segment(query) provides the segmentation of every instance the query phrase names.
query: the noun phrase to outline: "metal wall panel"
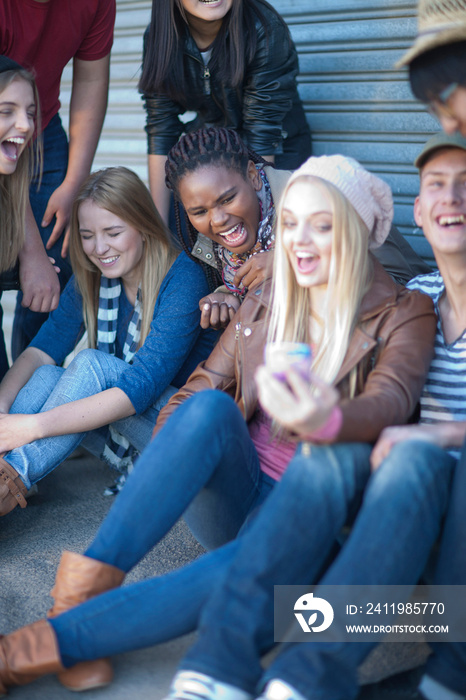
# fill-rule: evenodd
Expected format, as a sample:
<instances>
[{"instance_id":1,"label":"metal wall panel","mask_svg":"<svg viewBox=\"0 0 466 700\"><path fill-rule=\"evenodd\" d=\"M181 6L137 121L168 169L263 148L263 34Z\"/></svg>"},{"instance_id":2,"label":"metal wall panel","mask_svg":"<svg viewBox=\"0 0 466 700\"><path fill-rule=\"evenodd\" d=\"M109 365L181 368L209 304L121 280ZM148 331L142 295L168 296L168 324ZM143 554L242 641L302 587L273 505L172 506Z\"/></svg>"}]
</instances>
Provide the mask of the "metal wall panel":
<instances>
[{"instance_id":1,"label":"metal wall panel","mask_svg":"<svg viewBox=\"0 0 466 700\"><path fill-rule=\"evenodd\" d=\"M341 153L353 156L388 182L394 192L395 206L395 222L414 247L426 258L431 258L430 248L415 225L411 206L418 189L418 174L412 163L428 136L439 128L423 107L412 98L405 70L396 70L393 65L411 44L416 32L416 0L270 0L287 22L300 56L300 92L313 133L315 155Z\"/></svg>"},{"instance_id":2,"label":"metal wall panel","mask_svg":"<svg viewBox=\"0 0 466 700\"><path fill-rule=\"evenodd\" d=\"M426 257L430 257L431 251L413 222L412 204L418 188L418 177L412 162L430 133L437 130L437 125L422 106L412 98L405 71L395 70L393 66L400 55L411 45L416 29L416 0L269 0L287 21L300 56L300 91L313 133L315 154L343 153L355 157L389 183L395 195L395 222L418 251ZM117 17L111 67L111 84L108 111L94 167L123 164L136 170L143 179L147 178L146 156L145 119L137 87L142 51L142 35L150 17L151 2L147 0L117 0ZM70 72L67 68L63 83L63 113L67 122L66 107L69 101Z\"/></svg>"}]
</instances>

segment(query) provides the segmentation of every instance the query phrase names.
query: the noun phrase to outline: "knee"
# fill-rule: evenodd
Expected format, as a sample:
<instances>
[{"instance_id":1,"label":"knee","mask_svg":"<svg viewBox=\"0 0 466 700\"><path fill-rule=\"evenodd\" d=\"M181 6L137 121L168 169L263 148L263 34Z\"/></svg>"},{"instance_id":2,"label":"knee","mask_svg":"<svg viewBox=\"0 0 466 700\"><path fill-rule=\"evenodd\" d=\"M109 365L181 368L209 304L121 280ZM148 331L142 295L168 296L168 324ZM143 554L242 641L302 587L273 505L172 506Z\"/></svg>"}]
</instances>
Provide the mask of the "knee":
<instances>
[{"instance_id":1,"label":"knee","mask_svg":"<svg viewBox=\"0 0 466 700\"><path fill-rule=\"evenodd\" d=\"M30 381L40 382L44 385L48 386L52 389L60 377L64 369L55 365L43 365L36 369Z\"/></svg>"},{"instance_id":2,"label":"knee","mask_svg":"<svg viewBox=\"0 0 466 700\"><path fill-rule=\"evenodd\" d=\"M287 471L290 471L290 477L305 484L310 479L324 487L331 488L337 488L346 494L352 492L368 479L370 471L369 461L371 449L370 445L362 443L354 443L350 444L343 443L327 446L312 446L308 456L301 445L298 450Z\"/></svg>"},{"instance_id":3,"label":"knee","mask_svg":"<svg viewBox=\"0 0 466 700\"><path fill-rule=\"evenodd\" d=\"M379 491L382 498L390 498L391 493L395 499L404 491L415 502L428 504L443 503L447 497L452 473L455 461L445 450L433 444L417 440L411 440L395 445L389 455L380 466L373 476L374 487Z\"/></svg>"},{"instance_id":4,"label":"knee","mask_svg":"<svg viewBox=\"0 0 466 700\"><path fill-rule=\"evenodd\" d=\"M114 386L122 370L118 362L124 367L128 366L122 361L97 349L82 349L74 358L67 368L64 377L65 386L71 386L77 390L79 386L79 391L83 391L88 394L95 393L105 390Z\"/></svg>"},{"instance_id":5,"label":"knee","mask_svg":"<svg viewBox=\"0 0 466 700\"><path fill-rule=\"evenodd\" d=\"M280 486L293 491L297 498L306 500L318 494L320 501L335 510L345 513L368 480L370 471L369 464L370 447L355 445L312 446L309 456L299 448L296 455L289 464Z\"/></svg>"},{"instance_id":6,"label":"knee","mask_svg":"<svg viewBox=\"0 0 466 700\"><path fill-rule=\"evenodd\" d=\"M233 415L237 415L241 416L240 412L233 399L222 391L209 389L197 393L192 396L176 411L175 415L178 414L180 419L183 419L197 430L204 429L211 432L229 421Z\"/></svg>"},{"instance_id":7,"label":"knee","mask_svg":"<svg viewBox=\"0 0 466 700\"><path fill-rule=\"evenodd\" d=\"M87 348L80 351L72 360L67 369L70 371L86 371L101 364L100 359L102 352L95 349Z\"/></svg>"},{"instance_id":8,"label":"knee","mask_svg":"<svg viewBox=\"0 0 466 700\"><path fill-rule=\"evenodd\" d=\"M82 350L77 354L69 365L66 371L68 377L74 381L81 381L87 384L90 382L96 392L112 387L123 370L127 366L125 362L113 356L96 349L87 348Z\"/></svg>"},{"instance_id":9,"label":"knee","mask_svg":"<svg viewBox=\"0 0 466 700\"><path fill-rule=\"evenodd\" d=\"M35 370L34 374L25 385L18 393L10 409L10 413L36 413L40 411L43 405L47 400L59 381L64 369L53 365L43 365Z\"/></svg>"},{"instance_id":10,"label":"knee","mask_svg":"<svg viewBox=\"0 0 466 700\"><path fill-rule=\"evenodd\" d=\"M63 368L52 365L43 365L36 369L34 373L23 389L27 394L35 393L39 396L47 397L53 390L58 382L64 371ZM21 394L21 391L18 395L18 398Z\"/></svg>"}]
</instances>

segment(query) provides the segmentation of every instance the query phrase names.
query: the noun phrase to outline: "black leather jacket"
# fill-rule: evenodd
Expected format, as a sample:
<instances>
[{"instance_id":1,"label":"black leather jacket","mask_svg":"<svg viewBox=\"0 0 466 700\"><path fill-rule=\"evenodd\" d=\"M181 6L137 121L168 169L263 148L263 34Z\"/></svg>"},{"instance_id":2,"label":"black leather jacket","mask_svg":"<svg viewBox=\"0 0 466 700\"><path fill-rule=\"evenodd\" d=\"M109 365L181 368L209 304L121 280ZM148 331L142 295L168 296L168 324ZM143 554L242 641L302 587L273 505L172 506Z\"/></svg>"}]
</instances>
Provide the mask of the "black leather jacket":
<instances>
[{"instance_id":1,"label":"black leather jacket","mask_svg":"<svg viewBox=\"0 0 466 700\"><path fill-rule=\"evenodd\" d=\"M201 54L187 26L183 42L184 66L191 88L182 103L177 103L162 94L143 94L147 115L148 153L166 155L183 131L207 125L234 127L250 147L262 155L278 154L287 149L287 145L294 136L293 151L300 152L301 162L310 154L310 134L297 89L298 60L296 50L283 19L273 10L261 5L261 12L266 22L266 28L256 15L257 47L254 58L247 66L242 86L237 90L222 84L204 64ZM187 110L197 112L198 118L189 125L183 125L177 117Z\"/></svg>"}]
</instances>

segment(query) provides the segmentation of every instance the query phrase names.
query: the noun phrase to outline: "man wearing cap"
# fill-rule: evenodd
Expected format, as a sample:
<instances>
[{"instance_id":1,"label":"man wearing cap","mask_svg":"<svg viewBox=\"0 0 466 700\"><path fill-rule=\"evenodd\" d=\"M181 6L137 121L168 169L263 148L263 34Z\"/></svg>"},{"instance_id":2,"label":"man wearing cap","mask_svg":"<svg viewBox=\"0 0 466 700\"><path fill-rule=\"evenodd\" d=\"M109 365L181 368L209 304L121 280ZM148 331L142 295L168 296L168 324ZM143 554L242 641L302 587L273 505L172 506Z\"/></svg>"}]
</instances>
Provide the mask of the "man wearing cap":
<instances>
[{"instance_id":1,"label":"man wearing cap","mask_svg":"<svg viewBox=\"0 0 466 700\"><path fill-rule=\"evenodd\" d=\"M418 34L414 44L397 64L398 67L408 65L412 93L421 101L429 105L429 110L440 122L446 133L453 133L458 130L466 137L466 0L419 0L418 11Z\"/></svg>"},{"instance_id":2,"label":"man wearing cap","mask_svg":"<svg viewBox=\"0 0 466 700\"><path fill-rule=\"evenodd\" d=\"M424 424L389 428L383 432L372 454L373 463L376 467L396 443L413 438L434 443L458 458L466 435L466 271L466 138L458 133L450 135L440 133L431 138L415 162L420 171L421 184L420 193L415 202L415 218L433 249L439 271L417 277L408 284L410 288L422 290L433 299L439 319L436 340L436 351L421 399L421 414ZM457 466L434 579L436 585L466 585L466 452L464 448ZM428 700L459 700L466 697L466 643L433 643L434 654L428 660L425 674L420 685L420 693Z\"/></svg>"},{"instance_id":3,"label":"man wearing cap","mask_svg":"<svg viewBox=\"0 0 466 700\"><path fill-rule=\"evenodd\" d=\"M0 52L21 64L35 75L41 104L44 151L43 175L40 189L33 183L30 192L32 210L44 243L60 269L60 282L62 289L71 275L70 262L62 258L64 233L67 228L72 204L78 189L90 171L106 110L108 92L110 51L112 44L116 8L115 0L20 0L0 0ZM49 310L37 305L31 310L21 305L19 294L13 330L13 357L18 356L38 331L47 315L33 312ZM69 144L59 116L60 81L64 67L73 58L73 75L69 123ZM36 274L35 259L31 256L22 262L21 287ZM34 225L33 218L29 223L29 231ZM59 291L57 284L56 304Z\"/></svg>"}]
</instances>

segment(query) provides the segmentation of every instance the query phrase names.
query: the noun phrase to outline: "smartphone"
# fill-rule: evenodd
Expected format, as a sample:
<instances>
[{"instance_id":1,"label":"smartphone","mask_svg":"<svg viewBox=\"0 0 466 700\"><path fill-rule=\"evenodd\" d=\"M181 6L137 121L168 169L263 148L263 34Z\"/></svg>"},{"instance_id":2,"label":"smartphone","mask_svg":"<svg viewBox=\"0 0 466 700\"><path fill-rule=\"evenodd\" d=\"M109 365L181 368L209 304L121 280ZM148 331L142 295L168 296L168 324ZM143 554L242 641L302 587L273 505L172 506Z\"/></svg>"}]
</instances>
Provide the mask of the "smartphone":
<instances>
[{"instance_id":1,"label":"smartphone","mask_svg":"<svg viewBox=\"0 0 466 700\"><path fill-rule=\"evenodd\" d=\"M273 376L277 378L279 381L286 382L286 371L290 366L296 369L305 380L309 381L309 374L312 362L312 352L310 346L304 343L296 343L287 341L267 343L265 347L264 356L266 366L272 371Z\"/></svg>"}]
</instances>

